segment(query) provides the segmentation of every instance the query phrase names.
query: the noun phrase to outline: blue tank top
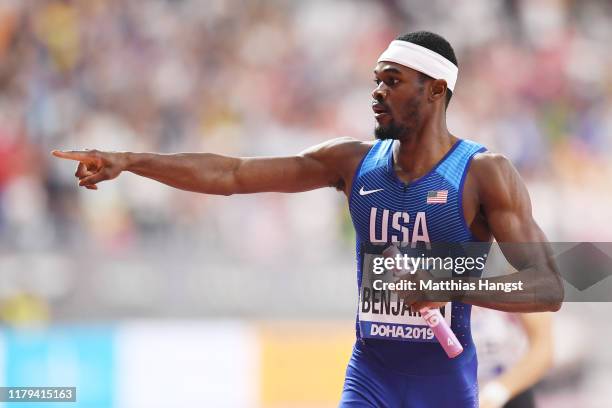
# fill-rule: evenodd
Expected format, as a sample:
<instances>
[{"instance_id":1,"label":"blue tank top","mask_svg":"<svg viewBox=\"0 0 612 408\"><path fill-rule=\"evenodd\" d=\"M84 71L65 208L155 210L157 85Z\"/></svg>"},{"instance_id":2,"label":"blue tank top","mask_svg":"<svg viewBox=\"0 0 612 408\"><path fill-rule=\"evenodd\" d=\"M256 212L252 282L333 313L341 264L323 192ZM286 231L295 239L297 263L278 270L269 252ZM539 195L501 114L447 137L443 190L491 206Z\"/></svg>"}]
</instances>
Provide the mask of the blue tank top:
<instances>
[{"instance_id":1,"label":"blue tank top","mask_svg":"<svg viewBox=\"0 0 612 408\"><path fill-rule=\"evenodd\" d=\"M408 374L439 374L459 369L470 362L476 353L470 331L471 305L458 302L449 303L440 310L464 348L463 353L454 359L449 359L418 312L413 314L407 307L403 308L398 297L373 288L372 283L375 278L372 271L373 259L381 256L382 250L391 243L396 243L409 249L427 243L458 243L477 242L463 216L462 191L469 163L475 154L486 150L482 145L466 140L458 140L432 170L422 177L409 183L402 182L397 176L393 168L393 140L376 141L362 160L356 171L349 200L349 207L356 234L357 276L359 291L359 305L356 322L357 341L355 351L376 359L386 368Z\"/></svg>"}]
</instances>

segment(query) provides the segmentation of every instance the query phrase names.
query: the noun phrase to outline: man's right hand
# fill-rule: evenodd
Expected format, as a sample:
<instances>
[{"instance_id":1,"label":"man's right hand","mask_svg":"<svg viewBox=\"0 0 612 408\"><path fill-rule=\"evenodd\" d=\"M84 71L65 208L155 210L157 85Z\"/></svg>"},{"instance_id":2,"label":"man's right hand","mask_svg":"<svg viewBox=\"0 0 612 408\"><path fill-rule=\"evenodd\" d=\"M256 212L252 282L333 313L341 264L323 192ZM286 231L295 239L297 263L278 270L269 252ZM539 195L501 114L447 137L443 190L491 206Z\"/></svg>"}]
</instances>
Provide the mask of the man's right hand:
<instances>
[{"instance_id":1,"label":"man's right hand","mask_svg":"<svg viewBox=\"0 0 612 408\"><path fill-rule=\"evenodd\" d=\"M75 175L79 180L79 184L89 189L96 189L96 184L101 181L115 179L123 170L148 178L182 190L208 194L226 195L265 192L302 192L324 187L334 187L345 192L349 197L352 183L352 177L360 161L373 144L349 138L338 138L320 144L305 150L296 155L269 157L233 157L209 153L179 153L171 154L86 151L53 151L54 156L80 162Z\"/></svg>"},{"instance_id":2,"label":"man's right hand","mask_svg":"<svg viewBox=\"0 0 612 408\"><path fill-rule=\"evenodd\" d=\"M74 160L79 162L75 175L79 180L79 185L92 190L97 190L97 183L107 180L111 180L117 177L126 167L127 160L126 153L120 152L102 152L95 150L73 151L61 151L55 150L51 153L57 157L70 160Z\"/></svg>"}]
</instances>

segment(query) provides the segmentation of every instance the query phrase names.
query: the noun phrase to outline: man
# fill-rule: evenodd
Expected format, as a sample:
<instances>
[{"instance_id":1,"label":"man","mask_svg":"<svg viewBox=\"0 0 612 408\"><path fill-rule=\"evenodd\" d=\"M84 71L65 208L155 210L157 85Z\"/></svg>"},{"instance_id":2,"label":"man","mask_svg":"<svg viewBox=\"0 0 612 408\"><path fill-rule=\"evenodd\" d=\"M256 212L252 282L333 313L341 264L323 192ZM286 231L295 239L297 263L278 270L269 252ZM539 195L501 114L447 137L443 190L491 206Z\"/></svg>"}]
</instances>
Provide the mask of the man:
<instances>
[{"instance_id":1,"label":"man","mask_svg":"<svg viewBox=\"0 0 612 408\"><path fill-rule=\"evenodd\" d=\"M99 182L116 178L123 171L129 171L183 190L224 195L264 192L299 192L330 186L342 191L347 197L357 235L358 283L361 291L365 270L371 265L364 260L380 254L381 244L490 241L494 237L502 243L546 242L546 238L533 219L527 190L513 166L502 156L486 152L481 145L454 137L446 127L446 108L452 96L458 70L453 49L444 38L429 32L417 32L398 37L380 57L374 71L376 86L372 94L372 107L376 117L375 141L362 142L349 138L335 139L310 148L295 156L258 158L235 158L206 153L163 154L87 151L53 152L54 156L80 161L76 173L80 186L95 190ZM471 304L509 311L559 310L561 299L560 283L551 264L539 262L539 279L531 279L527 285L533 292L553 288L545 302L518 301L508 296L491 297L478 292L448 293L453 306L424 297L405 297L401 312L390 310L374 313L375 292L360 291L360 312L357 318L357 339L348 369L340 407L471 407L477 404L476 357L469 329ZM417 331L419 315L406 309L425 307L442 307L465 351L458 357L450 360L425 329ZM514 247L504 251L509 261L523 274L533 270L535 255L546 258L541 249L526 250ZM395 319L391 334L381 332L379 324Z\"/></svg>"}]
</instances>

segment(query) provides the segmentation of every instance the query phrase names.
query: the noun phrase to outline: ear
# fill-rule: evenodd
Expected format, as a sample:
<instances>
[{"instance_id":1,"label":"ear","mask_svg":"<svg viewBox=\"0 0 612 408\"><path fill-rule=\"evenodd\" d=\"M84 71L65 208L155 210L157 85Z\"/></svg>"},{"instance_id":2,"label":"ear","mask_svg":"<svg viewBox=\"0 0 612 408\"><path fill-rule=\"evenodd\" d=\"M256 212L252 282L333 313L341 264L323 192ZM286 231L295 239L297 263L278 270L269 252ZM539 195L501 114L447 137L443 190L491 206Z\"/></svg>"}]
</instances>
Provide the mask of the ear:
<instances>
[{"instance_id":1,"label":"ear","mask_svg":"<svg viewBox=\"0 0 612 408\"><path fill-rule=\"evenodd\" d=\"M444 101L446 93L447 85L446 81L443 79L437 79L430 82L429 93L428 99L432 102L434 102L439 99Z\"/></svg>"}]
</instances>

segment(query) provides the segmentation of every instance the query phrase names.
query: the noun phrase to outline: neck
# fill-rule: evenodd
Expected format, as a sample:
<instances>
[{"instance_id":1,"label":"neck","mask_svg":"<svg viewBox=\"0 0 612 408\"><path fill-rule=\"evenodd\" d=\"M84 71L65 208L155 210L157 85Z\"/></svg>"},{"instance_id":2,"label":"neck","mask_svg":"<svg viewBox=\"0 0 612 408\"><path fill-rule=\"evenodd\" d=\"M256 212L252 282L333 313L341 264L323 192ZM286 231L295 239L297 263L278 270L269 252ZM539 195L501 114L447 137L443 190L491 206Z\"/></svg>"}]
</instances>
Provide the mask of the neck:
<instances>
[{"instance_id":1,"label":"neck","mask_svg":"<svg viewBox=\"0 0 612 408\"><path fill-rule=\"evenodd\" d=\"M405 136L399 139L399 143L396 142L394 146L394 168L396 173L401 180L405 182L409 182L423 176L431 170L448 152L458 139L449 133L446 125L445 112L441 112L441 114L433 114L423 122L421 127L412 135Z\"/></svg>"}]
</instances>

